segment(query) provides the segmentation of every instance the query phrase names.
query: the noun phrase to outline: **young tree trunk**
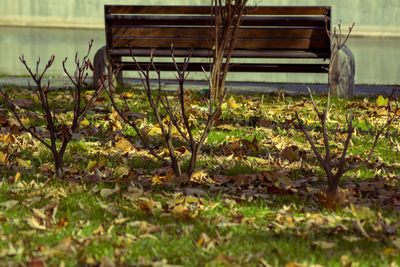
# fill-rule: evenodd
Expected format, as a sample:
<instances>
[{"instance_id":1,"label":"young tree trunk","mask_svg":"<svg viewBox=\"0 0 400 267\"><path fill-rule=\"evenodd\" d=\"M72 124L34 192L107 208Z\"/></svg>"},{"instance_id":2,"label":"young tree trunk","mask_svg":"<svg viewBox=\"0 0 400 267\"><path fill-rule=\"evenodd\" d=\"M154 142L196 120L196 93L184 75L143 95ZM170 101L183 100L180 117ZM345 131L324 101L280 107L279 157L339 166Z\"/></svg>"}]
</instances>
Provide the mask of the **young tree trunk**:
<instances>
[{"instance_id":1,"label":"young tree trunk","mask_svg":"<svg viewBox=\"0 0 400 267\"><path fill-rule=\"evenodd\" d=\"M63 176L63 156L56 152L53 152L53 156L55 161L55 177L60 178Z\"/></svg>"},{"instance_id":2,"label":"young tree trunk","mask_svg":"<svg viewBox=\"0 0 400 267\"><path fill-rule=\"evenodd\" d=\"M328 177L328 183L327 194L332 197L336 196L338 185L339 187L339 183L340 177L332 176L334 177Z\"/></svg>"}]
</instances>

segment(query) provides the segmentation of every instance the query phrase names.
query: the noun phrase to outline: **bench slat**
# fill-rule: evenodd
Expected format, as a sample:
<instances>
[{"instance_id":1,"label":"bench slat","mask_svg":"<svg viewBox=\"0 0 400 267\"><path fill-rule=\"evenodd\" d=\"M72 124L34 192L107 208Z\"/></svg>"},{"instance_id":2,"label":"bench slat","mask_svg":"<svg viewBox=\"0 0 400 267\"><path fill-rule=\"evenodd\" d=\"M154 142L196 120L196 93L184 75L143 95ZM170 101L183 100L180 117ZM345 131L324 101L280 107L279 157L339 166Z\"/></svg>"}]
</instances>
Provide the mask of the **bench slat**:
<instances>
[{"instance_id":1,"label":"bench slat","mask_svg":"<svg viewBox=\"0 0 400 267\"><path fill-rule=\"evenodd\" d=\"M211 39L206 37L202 38L162 38L158 37L154 38L124 38L112 37L112 47L115 48L122 47L143 48L147 47L162 48L170 48L172 43L175 48L210 48L212 43ZM285 39L272 38L268 39L237 39L235 42L235 48L239 49L302 49L306 50L313 49L323 49L328 47L329 43L325 40L295 39Z\"/></svg>"},{"instance_id":2,"label":"bench slat","mask_svg":"<svg viewBox=\"0 0 400 267\"><path fill-rule=\"evenodd\" d=\"M105 6L106 14L210 14L212 9L208 6L140 6L114 5L112 6ZM245 14L256 15L320 15L324 15L330 10L330 6L303 7L305 6L275 7L267 7L259 6L261 7L247 6L246 9Z\"/></svg>"},{"instance_id":3,"label":"bench slat","mask_svg":"<svg viewBox=\"0 0 400 267\"><path fill-rule=\"evenodd\" d=\"M132 26L159 25L167 26L171 25L180 26L178 25L193 26L195 25L200 26L205 26L214 25L210 17L211 16L149 16L127 15L106 15L105 17L107 26L127 25ZM244 16L241 25L244 26L282 26L305 27L316 27L325 28L325 21L324 17L272 17L250 16Z\"/></svg>"},{"instance_id":4,"label":"bench slat","mask_svg":"<svg viewBox=\"0 0 400 267\"><path fill-rule=\"evenodd\" d=\"M310 72L317 73L326 73L329 66L328 64L231 64L230 69L231 72L281 72L302 73L306 73ZM187 71L203 71L201 70L209 71L210 65L206 63L190 63L187 68ZM174 65L170 63L154 63L156 68L161 71L174 71L176 70ZM127 62L122 62L122 70L137 70L137 66L135 63ZM142 69L149 67L149 63L138 62ZM179 67L182 67L182 63L177 63ZM150 70L154 70L151 67Z\"/></svg>"},{"instance_id":5,"label":"bench slat","mask_svg":"<svg viewBox=\"0 0 400 267\"><path fill-rule=\"evenodd\" d=\"M312 50L314 51L306 50L235 50L231 53L233 58L330 58L330 53L325 50ZM186 49L174 49L174 57L187 57L190 55L193 57L203 57L207 58L213 56L213 51L208 49L198 49L194 50ZM130 49L111 49L109 52L111 57L130 56ZM138 49L132 49L132 53L135 57L146 56L146 57L150 56L151 49L147 48ZM152 54L156 57L171 57L171 49L169 48L167 49L155 49Z\"/></svg>"},{"instance_id":6,"label":"bench slat","mask_svg":"<svg viewBox=\"0 0 400 267\"><path fill-rule=\"evenodd\" d=\"M200 28L196 27L113 27L111 33L112 31L113 36L123 37L121 36L138 37L169 37L173 38L178 37L212 37L212 29L208 27L204 27ZM292 28L276 27L274 28L239 28L237 35L238 38L263 38L278 37L297 38L324 39L327 39L327 35L325 29L317 28Z\"/></svg>"}]
</instances>

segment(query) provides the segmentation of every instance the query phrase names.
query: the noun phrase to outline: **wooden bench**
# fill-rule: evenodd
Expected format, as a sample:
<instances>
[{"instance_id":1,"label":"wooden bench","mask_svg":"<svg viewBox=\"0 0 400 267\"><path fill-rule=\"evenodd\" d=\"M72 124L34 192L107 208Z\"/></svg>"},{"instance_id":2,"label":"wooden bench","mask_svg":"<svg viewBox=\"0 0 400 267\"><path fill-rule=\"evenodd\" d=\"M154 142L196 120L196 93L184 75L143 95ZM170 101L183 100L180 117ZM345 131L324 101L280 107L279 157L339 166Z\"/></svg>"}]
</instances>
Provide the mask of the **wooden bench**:
<instances>
[{"instance_id":1,"label":"wooden bench","mask_svg":"<svg viewBox=\"0 0 400 267\"><path fill-rule=\"evenodd\" d=\"M260 59L255 63L231 63L230 72L282 72L305 73L326 73L331 55L331 46L326 27L331 28L331 6L325 6L288 6L284 7L270 6L260 6L254 7L248 6L239 29L232 58L249 59ZM154 56L158 58L171 57L171 45L173 44L175 57L187 57L190 53L192 58L209 58L213 56L212 23L210 6L147 6L105 5L105 14L106 46L98 51L94 59L95 71L93 83L97 86L98 78L104 70L106 59L110 60L111 65L121 64L121 71L136 70L138 66L131 60L125 60L124 57L130 57L130 47L135 57L149 57L151 48L155 48ZM164 60L155 64L158 69L167 71L176 69L170 59L168 63ZM188 71L202 71L202 67L209 69L209 62L200 63L189 64ZM299 59L327 59L327 61L316 63L300 63ZM288 63L279 63L271 59L294 59ZM147 66L149 61L143 60L140 65ZM122 82L122 74L118 77ZM263 58L265 62L259 63Z\"/></svg>"}]
</instances>

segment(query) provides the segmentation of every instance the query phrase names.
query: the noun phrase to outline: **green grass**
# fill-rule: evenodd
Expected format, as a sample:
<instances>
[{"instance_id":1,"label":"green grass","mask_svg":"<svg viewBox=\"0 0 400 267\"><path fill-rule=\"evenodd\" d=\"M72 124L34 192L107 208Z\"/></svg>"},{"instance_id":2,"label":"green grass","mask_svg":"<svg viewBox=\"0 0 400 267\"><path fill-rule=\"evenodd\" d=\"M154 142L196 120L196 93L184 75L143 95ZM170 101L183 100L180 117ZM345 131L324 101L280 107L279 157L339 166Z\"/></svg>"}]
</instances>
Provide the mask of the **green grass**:
<instances>
[{"instance_id":1,"label":"green grass","mask_svg":"<svg viewBox=\"0 0 400 267\"><path fill-rule=\"evenodd\" d=\"M397 160L399 152L395 145L400 142L398 121L394 122L387 135L382 136L375 150L372 163L346 173L341 182L341 188L351 190L353 184L368 181L382 190L367 194L355 192L353 198L346 199L333 208L320 200L318 195L326 184L324 172L319 166L302 133L295 127L294 110L298 111L301 118L308 121L309 132L316 141L321 137L321 129L309 99L303 96L264 95L262 104L260 95L234 96L238 107L224 110L221 120L211 131L198 159L196 172L203 171L209 173L210 179L217 175L227 176L256 175L267 170L276 181L269 183L255 180L254 184L190 184L188 188L170 184L152 185L152 180L165 166L150 156L141 146L135 131L120 120L120 127L110 120L111 106L107 101L100 102L87 116L88 125L80 132L81 137L69 144L65 158L66 174L63 181L53 178L51 171L52 154L42 145L25 134L14 134L15 141L0 141L0 151L7 156L6 161L0 164L0 247L0 262L11 265L32 265L32 260L43 261L48 266L58 265L63 261L66 266L106 264L107 260L120 265L150 266L156 262L187 266L263 266L266 262L272 266L284 266L291 262L305 265L342 266L347 261L347 266L385 266L400 261L400 236L398 228L387 234L382 225L384 220L389 230L400 220L399 210L392 203L383 202L382 198L398 189L399 183L394 177L399 171ZM346 135L345 115L350 105L361 130L353 137L349 152L353 159L364 159L374 139L363 119L374 125L377 121L375 99L354 99L349 100L333 99L328 128L334 155L340 155ZM145 119L138 121L140 128L156 124L146 101L143 92L121 88L134 112L146 113ZM254 137L258 142L256 151L249 151L243 147L225 155L222 148L239 140L253 141ZM302 156L293 162L284 159L281 152L289 146L298 146ZM197 139L204 126L204 117L199 110L193 109L190 115L197 119L193 132ZM294 183L302 179L313 179L303 186L291 185L287 188L281 184L280 173L284 173ZM67 122L70 118L71 101L54 103ZM156 151L166 157L168 153L163 147L159 136L155 135L148 138ZM205 106L199 94L188 92L186 97L192 106ZM129 141L133 149L117 148L116 144L122 136ZM183 154L181 159L182 170L187 169L189 154ZM314 96L318 106L323 107L326 100L324 96ZM180 148L185 142L175 135L173 143ZM4 122L0 138L4 138L10 126ZM120 167L128 169L129 175L115 174ZM368 237L354 225L359 220ZM44 127L42 119L30 124ZM55 91L51 97L58 97L63 91ZM20 160L32 162L26 166L21 166ZM41 109L37 103L32 108L38 113ZM323 144L317 142L318 149L323 152ZM0 109L0 116L11 116ZM369 109L359 107L362 101ZM22 98L32 98L28 93ZM194 196L190 196L189 191L194 190ZM14 181L19 172L19 181Z\"/></svg>"}]
</instances>

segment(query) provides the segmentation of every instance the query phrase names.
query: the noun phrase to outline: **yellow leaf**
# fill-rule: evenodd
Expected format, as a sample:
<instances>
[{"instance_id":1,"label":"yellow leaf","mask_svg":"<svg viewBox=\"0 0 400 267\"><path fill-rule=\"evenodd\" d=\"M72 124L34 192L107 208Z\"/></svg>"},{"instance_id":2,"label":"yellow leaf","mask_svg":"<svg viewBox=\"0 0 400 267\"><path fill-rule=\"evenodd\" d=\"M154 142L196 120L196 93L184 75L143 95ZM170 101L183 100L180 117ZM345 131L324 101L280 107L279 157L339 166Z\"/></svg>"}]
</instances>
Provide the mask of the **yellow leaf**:
<instances>
[{"instance_id":1,"label":"yellow leaf","mask_svg":"<svg viewBox=\"0 0 400 267\"><path fill-rule=\"evenodd\" d=\"M122 95L122 97L126 98L130 98L135 94L133 92L124 92Z\"/></svg>"},{"instance_id":2,"label":"yellow leaf","mask_svg":"<svg viewBox=\"0 0 400 267\"><path fill-rule=\"evenodd\" d=\"M154 136L163 134L162 133L161 129L158 125L156 126L151 127L147 133L150 136Z\"/></svg>"},{"instance_id":3,"label":"yellow leaf","mask_svg":"<svg viewBox=\"0 0 400 267\"><path fill-rule=\"evenodd\" d=\"M83 126L87 126L91 123L86 119L85 119L81 121L81 126L85 127Z\"/></svg>"},{"instance_id":4,"label":"yellow leaf","mask_svg":"<svg viewBox=\"0 0 400 267\"><path fill-rule=\"evenodd\" d=\"M0 134L0 140L2 143L9 144L14 142L14 137L12 135L8 134Z\"/></svg>"},{"instance_id":5,"label":"yellow leaf","mask_svg":"<svg viewBox=\"0 0 400 267\"><path fill-rule=\"evenodd\" d=\"M112 112L109 116L110 120L114 121L115 122L121 119L118 114L118 113L114 108L113 106L112 108Z\"/></svg>"},{"instance_id":6,"label":"yellow leaf","mask_svg":"<svg viewBox=\"0 0 400 267\"><path fill-rule=\"evenodd\" d=\"M177 205L173 208L172 212L173 214L185 217L190 217L190 210L186 205L180 204L178 205Z\"/></svg>"},{"instance_id":7,"label":"yellow leaf","mask_svg":"<svg viewBox=\"0 0 400 267\"><path fill-rule=\"evenodd\" d=\"M17 183L19 180L21 176L21 173L19 172L17 172L14 178L14 183Z\"/></svg>"},{"instance_id":8,"label":"yellow leaf","mask_svg":"<svg viewBox=\"0 0 400 267\"><path fill-rule=\"evenodd\" d=\"M203 171L198 171L200 172L196 172L191 176L190 180L191 182L202 183L215 183L215 181L209 176L207 172Z\"/></svg>"},{"instance_id":9,"label":"yellow leaf","mask_svg":"<svg viewBox=\"0 0 400 267\"><path fill-rule=\"evenodd\" d=\"M8 154L6 153L4 153L0 151L0 163L4 165L8 165L8 161L7 160Z\"/></svg>"},{"instance_id":10,"label":"yellow leaf","mask_svg":"<svg viewBox=\"0 0 400 267\"><path fill-rule=\"evenodd\" d=\"M22 160L24 159L17 158L17 164L19 168L26 168L30 166L31 162L30 160Z\"/></svg>"},{"instance_id":11,"label":"yellow leaf","mask_svg":"<svg viewBox=\"0 0 400 267\"><path fill-rule=\"evenodd\" d=\"M152 179L153 186L154 185L158 184L162 184L164 183L172 180L174 176L174 172L172 170L169 172L164 176L155 175Z\"/></svg>"},{"instance_id":12,"label":"yellow leaf","mask_svg":"<svg viewBox=\"0 0 400 267\"><path fill-rule=\"evenodd\" d=\"M122 152L129 152L133 150L133 147L131 143L126 139L122 137L115 143L115 148L118 150Z\"/></svg>"},{"instance_id":13,"label":"yellow leaf","mask_svg":"<svg viewBox=\"0 0 400 267\"><path fill-rule=\"evenodd\" d=\"M389 98L385 98L381 95L379 95L376 101L377 105L380 106L387 106L388 102L389 102Z\"/></svg>"},{"instance_id":14,"label":"yellow leaf","mask_svg":"<svg viewBox=\"0 0 400 267\"><path fill-rule=\"evenodd\" d=\"M383 253L381 254L387 255L391 254L395 254L396 253L397 255L397 250L393 248L387 248L381 252Z\"/></svg>"},{"instance_id":15,"label":"yellow leaf","mask_svg":"<svg viewBox=\"0 0 400 267\"><path fill-rule=\"evenodd\" d=\"M233 96L231 96L228 101L228 103L227 108L230 109L237 109L238 107L238 103L237 105L235 98L234 100Z\"/></svg>"},{"instance_id":16,"label":"yellow leaf","mask_svg":"<svg viewBox=\"0 0 400 267\"><path fill-rule=\"evenodd\" d=\"M97 162L98 161L91 161L91 159L88 163L87 168L89 171L93 171L96 166Z\"/></svg>"}]
</instances>

